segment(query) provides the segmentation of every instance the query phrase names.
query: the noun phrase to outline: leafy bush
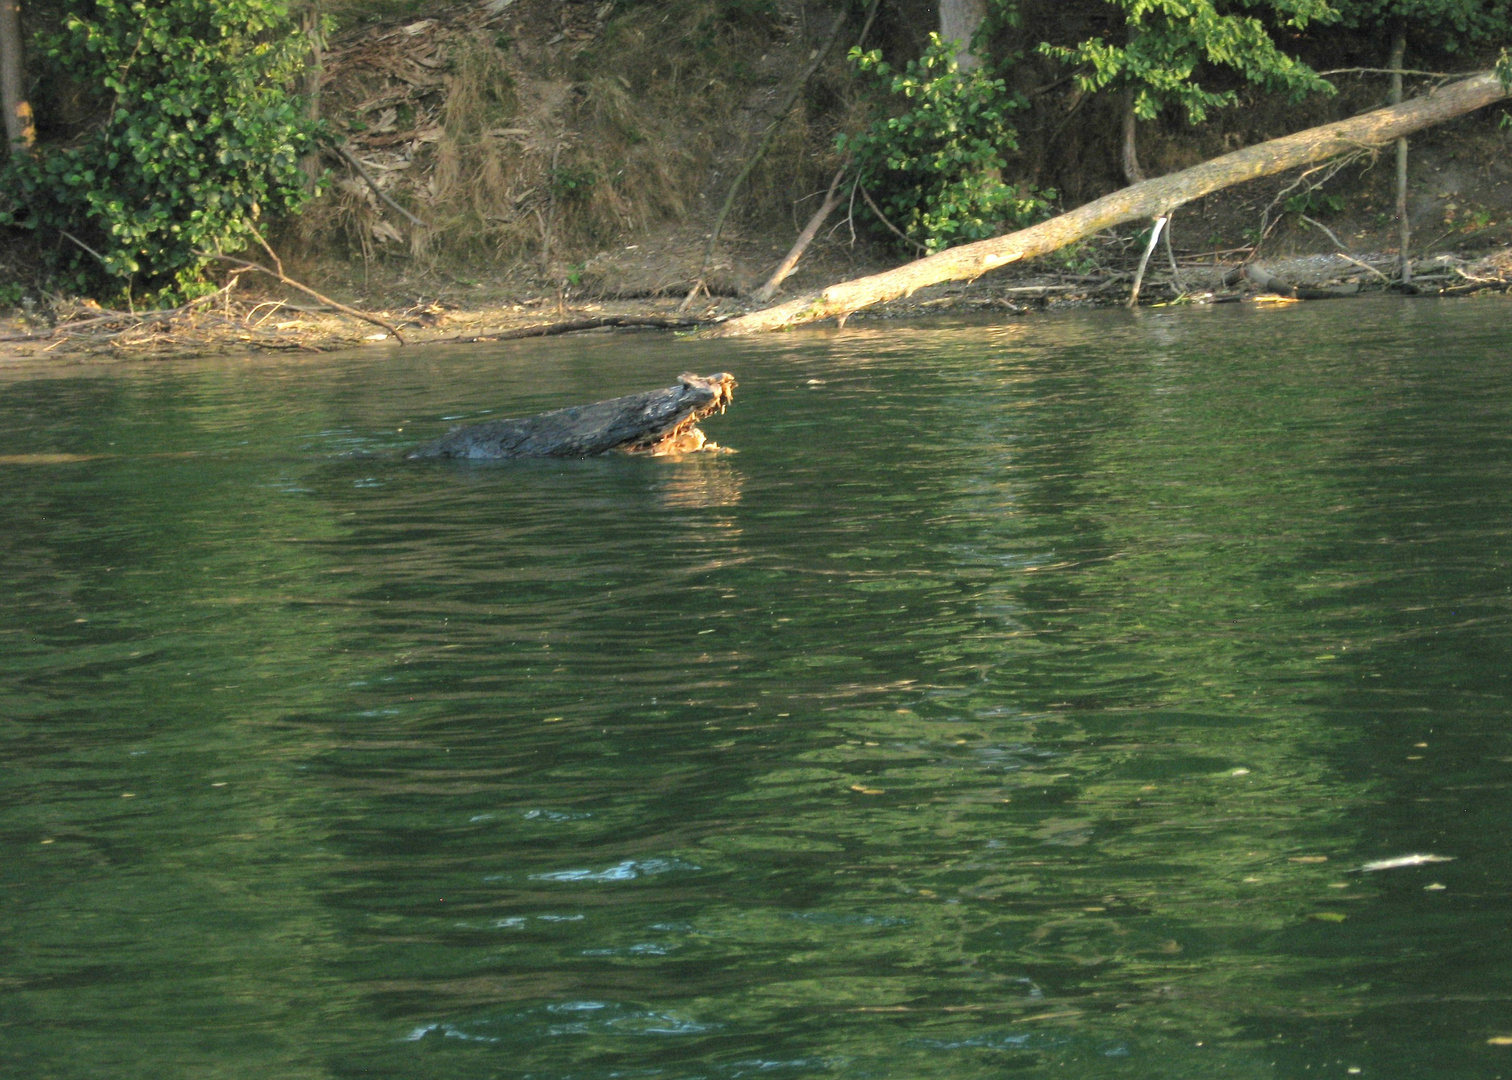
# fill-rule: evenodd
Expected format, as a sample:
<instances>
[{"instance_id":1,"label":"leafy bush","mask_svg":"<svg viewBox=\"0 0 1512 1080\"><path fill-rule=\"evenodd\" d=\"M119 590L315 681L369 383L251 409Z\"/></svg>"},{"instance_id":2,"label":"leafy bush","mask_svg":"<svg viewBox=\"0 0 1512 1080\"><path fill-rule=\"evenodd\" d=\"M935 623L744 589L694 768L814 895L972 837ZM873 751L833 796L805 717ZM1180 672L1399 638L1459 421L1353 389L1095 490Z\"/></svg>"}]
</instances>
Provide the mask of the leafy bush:
<instances>
[{"instance_id":1,"label":"leafy bush","mask_svg":"<svg viewBox=\"0 0 1512 1080\"><path fill-rule=\"evenodd\" d=\"M1339 12L1341 25L1353 29L1374 29L1400 30L1409 34L1409 45L1414 53L1437 51L1453 54L1474 45L1505 38L1512 29L1512 10L1504 0L1331 0Z\"/></svg>"},{"instance_id":2,"label":"leafy bush","mask_svg":"<svg viewBox=\"0 0 1512 1080\"><path fill-rule=\"evenodd\" d=\"M582 201L590 196L593 188L599 181L599 175L591 168L575 168L569 165L561 165L551 171L550 180L552 193L558 200L573 201Z\"/></svg>"},{"instance_id":3,"label":"leafy bush","mask_svg":"<svg viewBox=\"0 0 1512 1080\"><path fill-rule=\"evenodd\" d=\"M1254 83L1298 97L1310 92L1332 93L1333 88L1307 66L1279 49L1259 17L1225 12L1220 0L1109 0L1109 6L1121 14L1126 27L1126 43L1118 45L1099 35L1069 48L1042 42L1037 51L1078 68L1077 82L1088 92L1118 85L1134 91L1133 111L1140 119L1154 119L1166 105L1181 105L1191 123L1201 123L1211 109L1233 105L1238 95L1232 90L1214 91L1203 86L1199 78L1203 66L1227 67ZM1242 6L1258 11L1287 28L1300 30L1313 21L1328 22L1338 17L1326 0L1255 0Z\"/></svg>"},{"instance_id":4,"label":"leafy bush","mask_svg":"<svg viewBox=\"0 0 1512 1080\"><path fill-rule=\"evenodd\" d=\"M261 212L297 210L307 195L298 159L309 150L314 131L301 100L285 89L301 69L307 48L281 0L93 0L74 6L57 32L43 39L43 60L77 85L103 90L102 115L78 139L40 147L34 159L18 155L6 165L3 182L14 203L0 206L0 223L68 232L93 249L106 276L174 296L199 290L207 252L232 252L246 247Z\"/></svg>"},{"instance_id":5,"label":"leafy bush","mask_svg":"<svg viewBox=\"0 0 1512 1080\"><path fill-rule=\"evenodd\" d=\"M1008 92L1004 81L981 68L960 72L955 60L955 45L934 34L922 57L898 72L881 59L880 51L851 50L850 61L890 96L903 98L908 106L902 114L875 120L866 131L836 139L841 152L850 154L859 179L894 226L930 252L996 235L1044 215L1055 193L1004 182L1005 154L1017 149L1017 132L1009 122L1010 112L1025 107L1022 98Z\"/></svg>"}]
</instances>

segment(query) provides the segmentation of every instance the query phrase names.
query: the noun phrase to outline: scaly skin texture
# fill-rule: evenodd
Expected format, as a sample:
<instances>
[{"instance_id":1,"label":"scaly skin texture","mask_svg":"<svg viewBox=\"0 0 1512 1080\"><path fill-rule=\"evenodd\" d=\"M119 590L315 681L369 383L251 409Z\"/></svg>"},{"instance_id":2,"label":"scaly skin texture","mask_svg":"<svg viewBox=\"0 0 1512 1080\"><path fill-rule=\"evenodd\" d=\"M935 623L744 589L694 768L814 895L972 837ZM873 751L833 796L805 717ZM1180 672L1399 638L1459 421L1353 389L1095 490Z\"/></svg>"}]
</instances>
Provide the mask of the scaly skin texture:
<instances>
[{"instance_id":1,"label":"scaly skin texture","mask_svg":"<svg viewBox=\"0 0 1512 1080\"><path fill-rule=\"evenodd\" d=\"M689 452L715 446L707 442L695 424L712 413L721 412L731 403L736 382L729 373L718 373L707 377L684 373L675 386L586 405L565 408L525 418L496 420L461 428L408 454L409 459L438 458L462 458L476 460L595 456L617 450L652 455Z\"/></svg>"}]
</instances>

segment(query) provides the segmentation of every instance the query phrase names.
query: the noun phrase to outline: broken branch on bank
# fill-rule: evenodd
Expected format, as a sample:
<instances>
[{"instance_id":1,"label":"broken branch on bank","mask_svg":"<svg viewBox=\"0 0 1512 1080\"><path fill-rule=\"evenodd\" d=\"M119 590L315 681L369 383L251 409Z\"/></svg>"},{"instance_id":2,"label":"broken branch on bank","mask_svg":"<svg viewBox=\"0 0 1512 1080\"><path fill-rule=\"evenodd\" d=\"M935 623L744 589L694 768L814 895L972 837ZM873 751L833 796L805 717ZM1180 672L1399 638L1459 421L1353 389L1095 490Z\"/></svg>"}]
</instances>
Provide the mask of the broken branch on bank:
<instances>
[{"instance_id":1,"label":"broken branch on bank","mask_svg":"<svg viewBox=\"0 0 1512 1080\"><path fill-rule=\"evenodd\" d=\"M216 253L200 252L200 256L228 263L242 272L257 271L274 278L284 284L310 296L326 306L354 318L382 328L391 334L400 345L405 344L403 337L394 325L378 317L344 305L289 277L282 272L257 263L231 256Z\"/></svg>"},{"instance_id":2,"label":"broken branch on bank","mask_svg":"<svg viewBox=\"0 0 1512 1080\"><path fill-rule=\"evenodd\" d=\"M378 182L365 168L359 159L345 147L332 143L328 143L329 148L344 160L370 188L376 197L417 228L425 229L425 223L418 217L398 203L382 189Z\"/></svg>"},{"instance_id":3,"label":"broken branch on bank","mask_svg":"<svg viewBox=\"0 0 1512 1080\"><path fill-rule=\"evenodd\" d=\"M769 301L781 284L793 271L802 255L829 216L840 205L839 186L847 167L843 165L836 173L820 207L813 214L786 255L766 282L752 295L757 302L764 303Z\"/></svg>"},{"instance_id":4,"label":"broken branch on bank","mask_svg":"<svg viewBox=\"0 0 1512 1080\"><path fill-rule=\"evenodd\" d=\"M849 8L843 4L824 41L814 52L807 67L789 88L789 93L776 112L760 143L732 182L710 233L697 279L679 308L679 312L686 311L701 290L707 293L705 277L724 225L739 192L752 172L771 148L782 125L814 75L825 61L849 15ZM876 15L881 0L872 0L858 40L858 46L863 43Z\"/></svg>"},{"instance_id":5,"label":"broken branch on bank","mask_svg":"<svg viewBox=\"0 0 1512 1080\"><path fill-rule=\"evenodd\" d=\"M1273 275L1258 265L1250 263L1229 272L1222 280L1225 285L1232 286L1245 279L1251 281L1263 293L1299 300L1320 300L1356 296L1360 290L1358 284L1333 287L1312 287L1295 285Z\"/></svg>"},{"instance_id":6,"label":"broken branch on bank","mask_svg":"<svg viewBox=\"0 0 1512 1080\"><path fill-rule=\"evenodd\" d=\"M1506 98L1510 92L1493 73L1486 71L1407 102L1242 149L1176 173L1122 189L1055 218L1006 235L949 249L887 272L840 283L777 306L731 319L704 333L714 337L741 336L829 318L840 318L866 307L907 296L924 287L952 280L973 280L991 270L1054 251L1104 229L1141 218L1163 217L1178 207L1220 189L1363 148L1383 146L1407 134L1441 123Z\"/></svg>"},{"instance_id":7,"label":"broken branch on bank","mask_svg":"<svg viewBox=\"0 0 1512 1080\"><path fill-rule=\"evenodd\" d=\"M1163 215L1154 219L1151 233L1140 260L1134 279L1127 305L1131 309L1137 306L1138 299L1146 269L1150 258L1168 221L1168 217Z\"/></svg>"},{"instance_id":8,"label":"broken branch on bank","mask_svg":"<svg viewBox=\"0 0 1512 1080\"><path fill-rule=\"evenodd\" d=\"M153 324L166 323L228 296L238 283L239 275L234 275L228 284L215 292L195 299L175 308L144 312L130 312L110 311L100 315L60 323L45 331L8 334L0 335L0 342L42 341L61 337L66 339L88 329L92 338L107 340ZM96 332L108 331L102 335Z\"/></svg>"},{"instance_id":9,"label":"broken branch on bank","mask_svg":"<svg viewBox=\"0 0 1512 1080\"><path fill-rule=\"evenodd\" d=\"M492 342L559 335L602 328L694 329L708 324L706 320L647 316L603 316L569 320L520 328L488 334L445 339L433 343L440 344Z\"/></svg>"}]
</instances>

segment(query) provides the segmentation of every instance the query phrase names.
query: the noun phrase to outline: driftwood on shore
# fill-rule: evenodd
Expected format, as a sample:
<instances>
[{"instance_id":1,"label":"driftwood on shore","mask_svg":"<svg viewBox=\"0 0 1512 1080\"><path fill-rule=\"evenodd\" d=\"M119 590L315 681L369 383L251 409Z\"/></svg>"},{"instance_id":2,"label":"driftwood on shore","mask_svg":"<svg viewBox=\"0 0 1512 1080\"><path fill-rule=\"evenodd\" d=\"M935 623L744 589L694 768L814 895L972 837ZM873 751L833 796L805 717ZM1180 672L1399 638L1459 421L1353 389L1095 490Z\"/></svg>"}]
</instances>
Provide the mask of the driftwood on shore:
<instances>
[{"instance_id":1,"label":"driftwood on shore","mask_svg":"<svg viewBox=\"0 0 1512 1080\"><path fill-rule=\"evenodd\" d=\"M1510 92L1494 73L1487 72L1453 83L1417 99L1252 146L1163 177L1126 187L1053 219L1006 235L953 248L883 273L843 282L770 308L739 316L703 332L705 336L728 337L768 331L828 318L843 320L856 310L911 295L920 288L952 280L973 280L989 271L1017 261L1047 254L1112 226L1165 215L1188 202L1224 188L1367 147L1382 147L1405 135L1441 123L1506 98Z\"/></svg>"},{"instance_id":2,"label":"driftwood on shore","mask_svg":"<svg viewBox=\"0 0 1512 1080\"><path fill-rule=\"evenodd\" d=\"M716 448L696 425L702 419L729 406L736 383L728 372L704 377L685 372L674 386L580 406L568 407L525 418L495 420L461 428L408 454L409 459L460 458L479 460L595 456L615 451L653 455L683 453Z\"/></svg>"},{"instance_id":3,"label":"driftwood on shore","mask_svg":"<svg viewBox=\"0 0 1512 1080\"><path fill-rule=\"evenodd\" d=\"M1223 285L1231 286L1247 279L1264 292L1291 299L1308 300L1330 299L1360 295L1359 284L1329 287L1311 287L1295 284L1278 277L1257 264L1246 264L1228 272L1223 279Z\"/></svg>"},{"instance_id":4,"label":"driftwood on shore","mask_svg":"<svg viewBox=\"0 0 1512 1080\"><path fill-rule=\"evenodd\" d=\"M625 328L630 329L662 329L681 330L694 329L706 325L707 320L692 318L671 318L656 316L615 315L587 317L473 335L442 339L434 344L465 344L516 340L537 337L557 336L589 330Z\"/></svg>"}]
</instances>

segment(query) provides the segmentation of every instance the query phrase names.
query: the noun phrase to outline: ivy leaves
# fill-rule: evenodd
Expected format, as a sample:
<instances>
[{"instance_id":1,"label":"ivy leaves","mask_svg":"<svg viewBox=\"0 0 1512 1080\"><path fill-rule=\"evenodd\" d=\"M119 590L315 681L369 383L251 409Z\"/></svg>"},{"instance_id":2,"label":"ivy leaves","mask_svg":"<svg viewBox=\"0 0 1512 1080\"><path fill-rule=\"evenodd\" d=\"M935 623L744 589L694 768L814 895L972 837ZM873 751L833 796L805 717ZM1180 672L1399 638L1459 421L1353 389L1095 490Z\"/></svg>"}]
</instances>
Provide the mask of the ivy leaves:
<instances>
[{"instance_id":1,"label":"ivy leaves","mask_svg":"<svg viewBox=\"0 0 1512 1080\"><path fill-rule=\"evenodd\" d=\"M1008 117L1025 103L981 67L964 73L955 65L955 44L933 36L923 56L899 72L882 60L880 52L852 49L849 58L856 68L905 105L903 113L874 121L866 131L837 138L838 149L851 155L861 182L877 197L891 224L929 252L992 236L1044 213L1055 193L1004 184L1005 153L1017 149L1017 134Z\"/></svg>"},{"instance_id":2,"label":"ivy leaves","mask_svg":"<svg viewBox=\"0 0 1512 1080\"><path fill-rule=\"evenodd\" d=\"M67 14L61 29L43 41L43 60L78 86L105 88L99 119L80 140L41 148L35 160L11 160L6 181L17 202L0 216L7 223L78 233L88 238L104 274L175 295L196 291L207 259L198 253L244 249L263 210L294 211L307 197L298 159L309 149L315 130L300 99L285 89L302 68L307 46L279 0L95 0Z\"/></svg>"}]
</instances>

